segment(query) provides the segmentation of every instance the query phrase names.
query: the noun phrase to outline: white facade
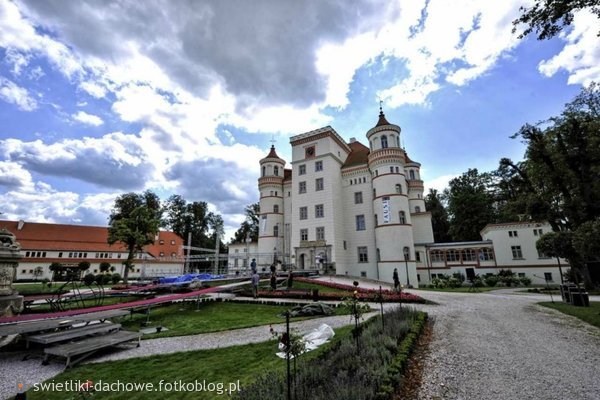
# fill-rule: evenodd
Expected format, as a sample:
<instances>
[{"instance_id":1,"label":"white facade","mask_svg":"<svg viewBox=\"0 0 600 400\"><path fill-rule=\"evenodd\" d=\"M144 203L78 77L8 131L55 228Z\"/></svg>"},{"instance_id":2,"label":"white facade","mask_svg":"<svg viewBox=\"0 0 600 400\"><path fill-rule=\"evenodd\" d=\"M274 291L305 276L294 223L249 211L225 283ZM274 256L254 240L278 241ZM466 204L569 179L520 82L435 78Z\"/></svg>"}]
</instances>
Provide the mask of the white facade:
<instances>
[{"instance_id":1,"label":"white facade","mask_svg":"<svg viewBox=\"0 0 600 400\"><path fill-rule=\"evenodd\" d=\"M425 209L423 197L423 183L420 179L420 164L411 160L400 146L400 127L389 123L381 112L376 126L367 132L368 148L352 138L347 144L334 129L329 126L292 137L290 141L292 148L291 169L284 169L286 162L278 157L273 146L268 156L260 161L261 175L259 179L260 202L259 235L257 260L260 268L277 260L296 269L315 269L343 275L357 276L391 282L394 267L406 272L400 275L401 283L417 286L417 249L424 253L424 245L433 243L431 216Z\"/></svg>"},{"instance_id":2,"label":"white facade","mask_svg":"<svg viewBox=\"0 0 600 400\"><path fill-rule=\"evenodd\" d=\"M228 271L235 273L245 273L249 271L251 262L254 259L258 259L258 243L254 242L248 243L234 243L229 245L228 254Z\"/></svg>"},{"instance_id":3,"label":"white facade","mask_svg":"<svg viewBox=\"0 0 600 400\"><path fill-rule=\"evenodd\" d=\"M562 259L551 258L539 253L536 248L536 243L541 235L552 231L551 226L545 222L513 222L515 223L489 224L481 231L482 241L478 242L446 243L437 243L426 246L427 257L418 264L417 271L421 283L427 283L438 275L451 275L457 271L468 277L470 272L480 276L489 273L497 274L501 269L510 270L519 276L526 276L532 279L532 283L538 285L561 283L559 263L564 273L569 267L568 262Z\"/></svg>"}]
</instances>

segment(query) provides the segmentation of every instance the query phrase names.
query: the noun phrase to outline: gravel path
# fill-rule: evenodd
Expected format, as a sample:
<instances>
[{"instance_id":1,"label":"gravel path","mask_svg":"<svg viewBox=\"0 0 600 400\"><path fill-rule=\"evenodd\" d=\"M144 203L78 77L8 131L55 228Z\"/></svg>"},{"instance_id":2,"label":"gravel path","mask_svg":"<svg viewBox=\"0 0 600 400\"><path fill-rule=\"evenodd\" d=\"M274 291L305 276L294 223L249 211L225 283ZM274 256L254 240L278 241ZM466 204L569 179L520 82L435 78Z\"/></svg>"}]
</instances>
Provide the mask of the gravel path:
<instances>
[{"instance_id":1,"label":"gravel path","mask_svg":"<svg viewBox=\"0 0 600 400\"><path fill-rule=\"evenodd\" d=\"M549 295L515 295L512 290L500 290L481 294L471 294L412 291L440 305L414 305L419 309L427 311L435 321L430 351L424 362L423 380L419 399L600 399L600 330L576 319L536 305L536 301L549 301ZM98 362L157 354L223 347L241 344L261 342L270 338L268 326L183 337L144 340L140 348L110 353L95 358L90 362ZM16 382L38 382L48 379L62 371L62 364L54 364L41 367L39 359L20 361L22 354L0 353L0 399L15 393ZM314 329L324 322L336 328L350 323L348 315L296 322L291 325L303 332ZM352 283L347 279L326 277L321 279L343 283ZM380 283L361 282L361 287L378 288ZM273 325L279 331L284 325Z\"/></svg>"}]
</instances>

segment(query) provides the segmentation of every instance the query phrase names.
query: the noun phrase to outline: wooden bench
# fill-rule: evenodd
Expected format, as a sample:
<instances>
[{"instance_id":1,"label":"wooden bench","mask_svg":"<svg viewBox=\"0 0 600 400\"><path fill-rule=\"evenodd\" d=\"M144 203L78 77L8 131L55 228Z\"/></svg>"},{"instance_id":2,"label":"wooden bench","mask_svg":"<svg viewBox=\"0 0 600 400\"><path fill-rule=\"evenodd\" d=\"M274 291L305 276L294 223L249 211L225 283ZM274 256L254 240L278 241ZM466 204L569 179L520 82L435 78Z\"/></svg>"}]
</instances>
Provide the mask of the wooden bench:
<instances>
[{"instance_id":1,"label":"wooden bench","mask_svg":"<svg viewBox=\"0 0 600 400\"><path fill-rule=\"evenodd\" d=\"M38 334L29 336L26 337L26 347L28 348L30 342L39 343L45 345L65 341L76 339L91 335L102 333L107 333L121 328L121 324L105 323L99 323L95 324L77 327L55 332Z\"/></svg>"},{"instance_id":2,"label":"wooden bench","mask_svg":"<svg viewBox=\"0 0 600 400\"><path fill-rule=\"evenodd\" d=\"M45 356L43 361L43 365L47 365L51 357L62 357L66 358L66 368L68 368L99 350L132 341L137 340L137 347L139 347L142 333L121 330L101 336L96 336L78 341L55 346L44 349ZM72 360L74 356L80 356L76 359Z\"/></svg>"}]
</instances>

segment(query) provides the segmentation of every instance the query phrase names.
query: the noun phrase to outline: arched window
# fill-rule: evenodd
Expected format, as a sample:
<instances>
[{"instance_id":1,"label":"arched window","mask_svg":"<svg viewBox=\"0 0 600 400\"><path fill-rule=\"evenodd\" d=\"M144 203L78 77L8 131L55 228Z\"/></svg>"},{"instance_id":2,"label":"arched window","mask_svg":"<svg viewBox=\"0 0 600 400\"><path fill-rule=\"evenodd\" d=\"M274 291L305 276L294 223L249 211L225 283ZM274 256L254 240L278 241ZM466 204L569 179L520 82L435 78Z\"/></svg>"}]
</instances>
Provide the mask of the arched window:
<instances>
[{"instance_id":1,"label":"arched window","mask_svg":"<svg viewBox=\"0 0 600 400\"><path fill-rule=\"evenodd\" d=\"M388 148L388 142L387 137L386 135L382 135L381 138L381 147L384 148Z\"/></svg>"},{"instance_id":2,"label":"arched window","mask_svg":"<svg viewBox=\"0 0 600 400\"><path fill-rule=\"evenodd\" d=\"M395 185L396 193L401 194L402 194L402 186L399 184L397 184Z\"/></svg>"},{"instance_id":3,"label":"arched window","mask_svg":"<svg viewBox=\"0 0 600 400\"><path fill-rule=\"evenodd\" d=\"M273 208L273 212L275 213L279 213L279 207L278 205L274 205Z\"/></svg>"},{"instance_id":4,"label":"arched window","mask_svg":"<svg viewBox=\"0 0 600 400\"><path fill-rule=\"evenodd\" d=\"M410 170L409 173L410 179L413 180L415 179L415 174L414 170Z\"/></svg>"},{"instance_id":5,"label":"arched window","mask_svg":"<svg viewBox=\"0 0 600 400\"><path fill-rule=\"evenodd\" d=\"M377 261L379 262L381 261L380 250L378 247L376 251L377 255Z\"/></svg>"},{"instance_id":6,"label":"arched window","mask_svg":"<svg viewBox=\"0 0 600 400\"><path fill-rule=\"evenodd\" d=\"M266 168L264 165L262 168L262 176L264 177L266 173Z\"/></svg>"},{"instance_id":7,"label":"arched window","mask_svg":"<svg viewBox=\"0 0 600 400\"><path fill-rule=\"evenodd\" d=\"M410 258L410 251L409 247L404 247L403 250L404 260L409 260Z\"/></svg>"},{"instance_id":8,"label":"arched window","mask_svg":"<svg viewBox=\"0 0 600 400\"><path fill-rule=\"evenodd\" d=\"M396 137L397 145L397 147L400 147L400 137L398 137L400 136Z\"/></svg>"},{"instance_id":9,"label":"arched window","mask_svg":"<svg viewBox=\"0 0 600 400\"><path fill-rule=\"evenodd\" d=\"M417 213L421 212L421 210L420 206L416 206L415 208L415 212Z\"/></svg>"},{"instance_id":10,"label":"arched window","mask_svg":"<svg viewBox=\"0 0 600 400\"><path fill-rule=\"evenodd\" d=\"M406 218L405 213L404 211L400 211L399 214L399 223L401 224L405 224L406 222Z\"/></svg>"},{"instance_id":11,"label":"arched window","mask_svg":"<svg viewBox=\"0 0 600 400\"><path fill-rule=\"evenodd\" d=\"M278 237L279 235L279 225L275 225L273 229L273 236Z\"/></svg>"},{"instance_id":12,"label":"arched window","mask_svg":"<svg viewBox=\"0 0 600 400\"><path fill-rule=\"evenodd\" d=\"M278 176L279 169L278 166L275 166L274 169L274 175L277 176Z\"/></svg>"}]
</instances>

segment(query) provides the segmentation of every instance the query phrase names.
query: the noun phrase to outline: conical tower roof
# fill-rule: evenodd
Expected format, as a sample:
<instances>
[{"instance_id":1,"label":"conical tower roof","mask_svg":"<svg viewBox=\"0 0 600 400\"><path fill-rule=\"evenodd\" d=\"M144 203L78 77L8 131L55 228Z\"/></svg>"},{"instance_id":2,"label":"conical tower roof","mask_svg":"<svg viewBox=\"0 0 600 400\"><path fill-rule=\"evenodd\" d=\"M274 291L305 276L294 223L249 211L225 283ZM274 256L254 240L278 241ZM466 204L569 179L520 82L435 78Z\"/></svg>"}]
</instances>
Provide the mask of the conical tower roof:
<instances>
[{"instance_id":1,"label":"conical tower roof","mask_svg":"<svg viewBox=\"0 0 600 400\"><path fill-rule=\"evenodd\" d=\"M276 146L272 145L269 153L266 157L260 160L261 164L262 162L271 161L278 161L285 164L285 161L278 156L276 152L275 147Z\"/></svg>"}]
</instances>

